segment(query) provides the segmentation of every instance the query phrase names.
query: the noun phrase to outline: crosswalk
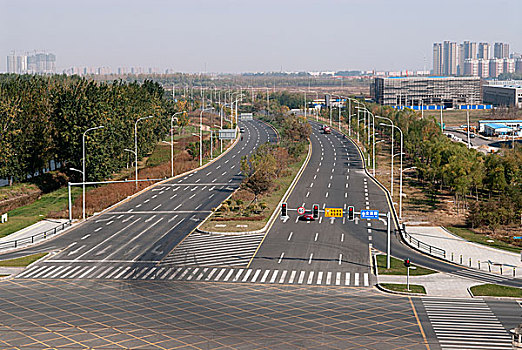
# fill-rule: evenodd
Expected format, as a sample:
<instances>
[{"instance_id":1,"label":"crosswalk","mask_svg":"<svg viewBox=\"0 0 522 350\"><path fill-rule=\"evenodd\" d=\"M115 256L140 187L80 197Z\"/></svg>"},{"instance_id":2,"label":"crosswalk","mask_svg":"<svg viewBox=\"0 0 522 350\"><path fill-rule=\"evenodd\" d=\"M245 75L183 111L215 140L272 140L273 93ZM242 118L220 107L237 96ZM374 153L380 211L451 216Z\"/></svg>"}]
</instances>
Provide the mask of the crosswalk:
<instances>
[{"instance_id":1,"label":"crosswalk","mask_svg":"<svg viewBox=\"0 0 522 350\"><path fill-rule=\"evenodd\" d=\"M229 235L209 235L195 232L190 235L163 260L163 263L170 265L177 265L194 266L198 265L215 266L246 266L262 241L264 234L241 235L227 236Z\"/></svg>"},{"instance_id":2,"label":"crosswalk","mask_svg":"<svg viewBox=\"0 0 522 350\"><path fill-rule=\"evenodd\" d=\"M17 275L16 278L25 279L105 279L128 280L159 280L192 281L248 283L275 284L312 285L370 287L370 277L368 273L331 271L275 270L217 267L157 266L142 266L104 265L100 266L84 265L46 265L34 266Z\"/></svg>"},{"instance_id":3,"label":"crosswalk","mask_svg":"<svg viewBox=\"0 0 522 350\"><path fill-rule=\"evenodd\" d=\"M422 301L434 331L438 339L442 350L449 349L486 349L490 350L503 349L512 349L511 345L510 336L486 303L482 300L463 300L433 299L423 298Z\"/></svg>"}]
</instances>

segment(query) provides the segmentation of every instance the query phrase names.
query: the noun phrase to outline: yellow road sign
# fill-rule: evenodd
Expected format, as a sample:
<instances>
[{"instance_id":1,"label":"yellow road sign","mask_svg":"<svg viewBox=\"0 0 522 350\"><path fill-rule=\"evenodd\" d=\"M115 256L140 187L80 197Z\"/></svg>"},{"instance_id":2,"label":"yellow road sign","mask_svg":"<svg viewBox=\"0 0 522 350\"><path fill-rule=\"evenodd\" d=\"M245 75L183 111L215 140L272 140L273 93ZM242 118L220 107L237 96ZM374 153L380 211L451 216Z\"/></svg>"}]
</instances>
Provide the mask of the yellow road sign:
<instances>
[{"instance_id":1,"label":"yellow road sign","mask_svg":"<svg viewBox=\"0 0 522 350\"><path fill-rule=\"evenodd\" d=\"M325 208L325 217L343 217L343 209L341 208Z\"/></svg>"}]
</instances>

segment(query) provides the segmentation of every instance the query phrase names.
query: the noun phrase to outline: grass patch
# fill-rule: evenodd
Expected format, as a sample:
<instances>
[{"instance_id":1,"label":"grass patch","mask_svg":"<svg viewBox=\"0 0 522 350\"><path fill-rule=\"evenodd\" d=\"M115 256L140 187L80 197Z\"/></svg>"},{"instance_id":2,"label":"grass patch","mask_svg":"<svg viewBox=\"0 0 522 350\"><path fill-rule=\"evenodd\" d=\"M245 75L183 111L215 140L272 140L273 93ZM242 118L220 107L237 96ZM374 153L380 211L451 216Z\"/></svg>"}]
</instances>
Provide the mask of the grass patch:
<instances>
[{"instance_id":1,"label":"grass patch","mask_svg":"<svg viewBox=\"0 0 522 350\"><path fill-rule=\"evenodd\" d=\"M380 285L385 288L389 290L400 292L413 293L426 294L425 288L421 285L416 285L410 284L410 288L409 292L407 289L407 285L405 284L404 284L403 284L381 283Z\"/></svg>"},{"instance_id":2,"label":"grass patch","mask_svg":"<svg viewBox=\"0 0 522 350\"><path fill-rule=\"evenodd\" d=\"M43 219L51 212L63 210L68 207L68 188L64 187L53 192L43 195L36 201L32 203L13 210L8 213L9 217L8 223L0 224L0 237L3 237L29 226ZM73 200L76 196L81 195L82 190L79 186L71 187L71 192Z\"/></svg>"},{"instance_id":3,"label":"grass patch","mask_svg":"<svg viewBox=\"0 0 522 350\"><path fill-rule=\"evenodd\" d=\"M15 183L11 186L6 186L0 187L0 201L6 200L15 197L23 196L24 195L40 191L36 185L28 183Z\"/></svg>"},{"instance_id":4,"label":"grass patch","mask_svg":"<svg viewBox=\"0 0 522 350\"><path fill-rule=\"evenodd\" d=\"M0 278L6 277L10 275L3 274L0 274Z\"/></svg>"},{"instance_id":5,"label":"grass patch","mask_svg":"<svg viewBox=\"0 0 522 350\"><path fill-rule=\"evenodd\" d=\"M520 253L521 248L499 240L491 238L484 234L478 234L466 228L456 227L446 227L450 232L466 240L499 249L504 250L511 252ZM493 242L488 242L488 240L493 240Z\"/></svg>"},{"instance_id":6,"label":"grass patch","mask_svg":"<svg viewBox=\"0 0 522 350\"><path fill-rule=\"evenodd\" d=\"M3 267L24 267L42 258L49 253L38 253L36 254L30 255L19 258L12 259L0 261L0 266Z\"/></svg>"},{"instance_id":7,"label":"grass patch","mask_svg":"<svg viewBox=\"0 0 522 350\"><path fill-rule=\"evenodd\" d=\"M146 162L146 166L149 167L154 167L159 165L163 163L170 162L171 158L171 152L170 145L164 143L160 143L158 144L157 144L153 152L148 158Z\"/></svg>"},{"instance_id":8,"label":"grass patch","mask_svg":"<svg viewBox=\"0 0 522 350\"><path fill-rule=\"evenodd\" d=\"M403 261L395 258L391 257L390 265L390 269L386 269L386 255L377 255L376 257L377 261L378 271L380 275L407 275L407 269L404 265ZM417 268L415 269L410 269L410 276L416 276L432 274L438 272L433 270L417 266L413 264L411 265Z\"/></svg>"},{"instance_id":9,"label":"grass patch","mask_svg":"<svg viewBox=\"0 0 522 350\"><path fill-rule=\"evenodd\" d=\"M472 293L476 296L487 296L508 297L522 297L522 289L514 287L504 286L493 284L485 284L481 285L470 287Z\"/></svg>"}]
</instances>

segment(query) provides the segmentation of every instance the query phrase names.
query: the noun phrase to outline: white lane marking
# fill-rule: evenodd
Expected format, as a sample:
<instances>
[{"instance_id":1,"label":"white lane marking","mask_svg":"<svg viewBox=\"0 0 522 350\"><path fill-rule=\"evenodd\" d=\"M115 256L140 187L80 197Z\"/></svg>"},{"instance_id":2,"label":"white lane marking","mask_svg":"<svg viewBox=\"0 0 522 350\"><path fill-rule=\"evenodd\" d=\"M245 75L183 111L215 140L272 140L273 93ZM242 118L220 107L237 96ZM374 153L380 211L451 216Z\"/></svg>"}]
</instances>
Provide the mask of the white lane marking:
<instances>
[{"instance_id":1,"label":"white lane marking","mask_svg":"<svg viewBox=\"0 0 522 350\"><path fill-rule=\"evenodd\" d=\"M227 282L234 272L234 269L230 269L229 273L224 277L223 281L226 282Z\"/></svg>"},{"instance_id":2,"label":"white lane marking","mask_svg":"<svg viewBox=\"0 0 522 350\"><path fill-rule=\"evenodd\" d=\"M114 277L116 279L118 279L130 269L132 267L126 267L126 268L122 270L119 274Z\"/></svg>"},{"instance_id":3,"label":"white lane marking","mask_svg":"<svg viewBox=\"0 0 522 350\"><path fill-rule=\"evenodd\" d=\"M369 286L369 278L368 273L364 273L364 286Z\"/></svg>"},{"instance_id":4,"label":"white lane marking","mask_svg":"<svg viewBox=\"0 0 522 350\"><path fill-rule=\"evenodd\" d=\"M234 277L232 281L235 282L237 282L239 279L241 275L244 270L245 269L239 269L237 273Z\"/></svg>"},{"instance_id":5,"label":"white lane marking","mask_svg":"<svg viewBox=\"0 0 522 350\"><path fill-rule=\"evenodd\" d=\"M222 173L221 176L224 176L227 172L226 171Z\"/></svg>"},{"instance_id":6,"label":"white lane marking","mask_svg":"<svg viewBox=\"0 0 522 350\"><path fill-rule=\"evenodd\" d=\"M314 272L315 271L311 271L309 274L308 281L307 279L307 284L311 284L313 282Z\"/></svg>"},{"instance_id":7,"label":"white lane marking","mask_svg":"<svg viewBox=\"0 0 522 350\"><path fill-rule=\"evenodd\" d=\"M213 268L213 270L211 270L211 271L207 276L205 279L205 281L209 281L217 270L217 268Z\"/></svg>"},{"instance_id":8,"label":"white lane marking","mask_svg":"<svg viewBox=\"0 0 522 350\"><path fill-rule=\"evenodd\" d=\"M327 272L326 283L328 285L332 284L331 283L332 272L331 274L331 272Z\"/></svg>"},{"instance_id":9,"label":"white lane marking","mask_svg":"<svg viewBox=\"0 0 522 350\"><path fill-rule=\"evenodd\" d=\"M281 263L282 260L285 254L286 253L282 252L278 261L278 264Z\"/></svg>"},{"instance_id":10,"label":"white lane marking","mask_svg":"<svg viewBox=\"0 0 522 350\"><path fill-rule=\"evenodd\" d=\"M328 198L328 193L327 191L325 197Z\"/></svg>"},{"instance_id":11,"label":"white lane marking","mask_svg":"<svg viewBox=\"0 0 522 350\"><path fill-rule=\"evenodd\" d=\"M290 233L288 237L288 241L290 241L292 237L293 233L294 232L290 232Z\"/></svg>"},{"instance_id":12,"label":"white lane marking","mask_svg":"<svg viewBox=\"0 0 522 350\"><path fill-rule=\"evenodd\" d=\"M322 279L323 273L321 270L319 273L318 271L318 275L317 282L315 282L319 285L322 284Z\"/></svg>"},{"instance_id":13,"label":"white lane marking","mask_svg":"<svg viewBox=\"0 0 522 350\"><path fill-rule=\"evenodd\" d=\"M140 208L142 205L142 203L141 203L137 205L136 204L136 208Z\"/></svg>"},{"instance_id":14,"label":"white lane marking","mask_svg":"<svg viewBox=\"0 0 522 350\"><path fill-rule=\"evenodd\" d=\"M317 176L318 175L314 175L314 178L313 179L315 180Z\"/></svg>"},{"instance_id":15,"label":"white lane marking","mask_svg":"<svg viewBox=\"0 0 522 350\"><path fill-rule=\"evenodd\" d=\"M133 215L132 215L126 219L122 220L122 223L124 223L130 220L135 216Z\"/></svg>"},{"instance_id":16,"label":"white lane marking","mask_svg":"<svg viewBox=\"0 0 522 350\"><path fill-rule=\"evenodd\" d=\"M98 228L93 231L96 232L97 232L101 230L103 228L101 227Z\"/></svg>"},{"instance_id":17,"label":"white lane marking","mask_svg":"<svg viewBox=\"0 0 522 350\"><path fill-rule=\"evenodd\" d=\"M89 234L88 234L84 236L80 239L83 240L89 237L91 235Z\"/></svg>"},{"instance_id":18,"label":"white lane marking","mask_svg":"<svg viewBox=\"0 0 522 350\"><path fill-rule=\"evenodd\" d=\"M144 221L147 222L148 222L154 219L157 215L155 214L153 215L149 218Z\"/></svg>"},{"instance_id":19,"label":"white lane marking","mask_svg":"<svg viewBox=\"0 0 522 350\"><path fill-rule=\"evenodd\" d=\"M339 255L339 260L338 264L341 265L342 261L342 254Z\"/></svg>"},{"instance_id":20,"label":"white lane marking","mask_svg":"<svg viewBox=\"0 0 522 350\"><path fill-rule=\"evenodd\" d=\"M350 272L346 272L345 284L347 287L350 283Z\"/></svg>"},{"instance_id":21,"label":"white lane marking","mask_svg":"<svg viewBox=\"0 0 522 350\"><path fill-rule=\"evenodd\" d=\"M345 198L347 198L348 194L346 192L345 194Z\"/></svg>"},{"instance_id":22,"label":"white lane marking","mask_svg":"<svg viewBox=\"0 0 522 350\"><path fill-rule=\"evenodd\" d=\"M109 225L113 223L115 221L112 220L108 222L107 221L106 225Z\"/></svg>"},{"instance_id":23,"label":"white lane marking","mask_svg":"<svg viewBox=\"0 0 522 350\"><path fill-rule=\"evenodd\" d=\"M267 277L271 270L266 270L262 277L260 281L260 283L265 283Z\"/></svg>"},{"instance_id":24,"label":"white lane marking","mask_svg":"<svg viewBox=\"0 0 522 350\"><path fill-rule=\"evenodd\" d=\"M319 224L323 223L322 222L323 217L321 216L319 219Z\"/></svg>"},{"instance_id":25,"label":"white lane marking","mask_svg":"<svg viewBox=\"0 0 522 350\"><path fill-rule=\"evenodd\" d=\"M253 277L252 278L251 282L254 283L255 283L258 277L261 272L261 270L260 269L256 270L256 271Z\"/></svg>"},{"instance_id":26,"label":"white lane marking","mask_svg":"<svg viewBox=\"0 0 522 350\"><path fill-rule=\"evenodd\" d=\"M244 276L242 280L242 282L246 282L248 279L253 270L252 269L248 269Z\"/></svg>"},{"instance_id":27,"label":"white lane marking","mask_svg":"<svg viewBox=\"0 0 522 350\"><path fill-rule=\"evenodd\" d=\"M80 279L84 278L84 277L98 267L96 266L94 266L92 267L76 278Z\"/></svg>"},{"instance_id":28,"label":"white lane marking","mask_svg":"<svg viewBox=\"0 0 522 350\"><path fill-rule=\"evenodd\" d=\"M151 200L149 199L148 199L143 202L146 203L147 203Z\"/></svg>"},{"instance_id":29,"label":"white lane marking","mask_svg":"<svg viewBox=\"0 0 522 350\"><path fill-rule=\"evenodd\" d=\"M314 184L313 181L310 185L310 188L312 188Z\"/></svg>"},{"instance_id":30,"label":"white lane marking","mask_svg":"<svg viewBox=\"0 0 522 350\"><path fill-rule=\"evenodd\" d=\"M309 258L309 262L307 263L311 264L313 258L313 254L312 252Z\"/></svg>"},{"instance_id":31,"label":"white lane marking","mask_svg":"<svg viewBox=\"0 0 522 350\"><path fill-rule=\"evenodd\" d=\"M212 172L213 171L209 171L206 175L207 176L209 176Z\"/></svg>"},{"instance_id":32,"label":"white lane marking","mask_svg":"<svg viewBox=\"0 0 522 350\"><path fill-rule=\"evenodd\" d=\"M277 277L279 271L278 270L274 270L272 277L269 282L270 283L272 284L273 282L274 284Z\"/></svg>"},{"instance_id":33,"label":"white lane marking","mask_svg":"<svg viewBox=\"0 0 522 350\"><path fill-rule=\"evenodd\" d=\"M162 204L160 204L158 205L152 209L153 211L159 208L159 206L160 208Z\"/></svg>"},{"instance_id":34,"label":"white lane marking","mask_svg":"<svg viewBox=\"0 0 522 350\"><path fill-rule=\"evenodd\" d=\"M191 199L195 197L197 193L195 193L188 198Z\"/></svg>"},{"instance_id":35,"label":"white lane marking","mask_svg":"<svg viewBox=\"0 0 522 350\"><path fill-rule=\"evenodd\" d=\"M311 192L307 192L306 197L307 199L309 197L310 193Z\"/></svg>"},{"instance_id":36,"label":"white lane marking","mask_svg":"<svg viewBox=\"0 0 522 350\"><path fill-rule=\"evenodd\" d=\"M169 198L172 199L176 197L177 195L178 194L175 194Z\"/></svg>"},{"instance_id":37,"label":"white lane marking","mask_svg":"<svg viewBox=\"0 0 522 350\"><path fill-rule=\"evenodd\" d=\"M344 242L344 233L342 233L341 236L341 242Z\"/></svg>"},{"instance_id":38,"label":"white lane marking","mask_svg":"<svg viewBox=\"0 0 522 350\"><path fill-rule=\"evenodd\" d=\"M318 234L320 233L316 233L315 236L314 241L317 241L318 237Z\"/></svg>"},{"instance_id":39,"label":"white lane marking","mask_svg":"<svg viewBox=\"0 0 522 350\"><path fill-rule=\"evenodd\" d=\"M359 286L359 273L355 273L354 281L354 285L357 286Z\"/></svg>"}]
</instances>

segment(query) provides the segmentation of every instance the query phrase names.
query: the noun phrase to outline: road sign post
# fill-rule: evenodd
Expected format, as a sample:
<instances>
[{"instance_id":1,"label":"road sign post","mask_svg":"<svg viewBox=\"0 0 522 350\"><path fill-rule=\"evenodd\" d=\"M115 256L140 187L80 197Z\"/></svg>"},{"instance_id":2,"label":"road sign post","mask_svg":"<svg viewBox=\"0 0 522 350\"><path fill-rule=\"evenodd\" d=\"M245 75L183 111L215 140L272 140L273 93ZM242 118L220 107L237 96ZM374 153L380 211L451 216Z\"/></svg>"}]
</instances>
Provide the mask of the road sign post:
<instances>
[{"instance_id":1,"label":"road sign post","mask_svg":"<svg viewBox=\"0 0 522 350\"><path fill-rule=\"evenodd\" d=\"M378 219L379 217L379 211L377 210L361 210L360 214L361 218L361 219L365 219L369 220L374 219Z\"/></svg>"},{"instance_id":2,"label":"road sign post","mask_svg":"<svg viewBox=\"0 0 522 350\"><path fill-rule=\"evenodd\" d=\"M388 212L387 215L387 267L385 268L390 269L390 257L391 251L390 253L391 247L391 237L390 239L391 234L391 230L390 225L391 227L390 220L390 212Z\"/></svg>"},{"instance_id":3,"label":"road sign post","mask_svg":"<svg viewBox=\"0 0 522 350\"><path fill-rule=\"evenodd\" d=\"M305 212L305 208L303 207L299 207L297 210L297 211L299 215L303 215Z\"/></svg>"}]
</instances>

